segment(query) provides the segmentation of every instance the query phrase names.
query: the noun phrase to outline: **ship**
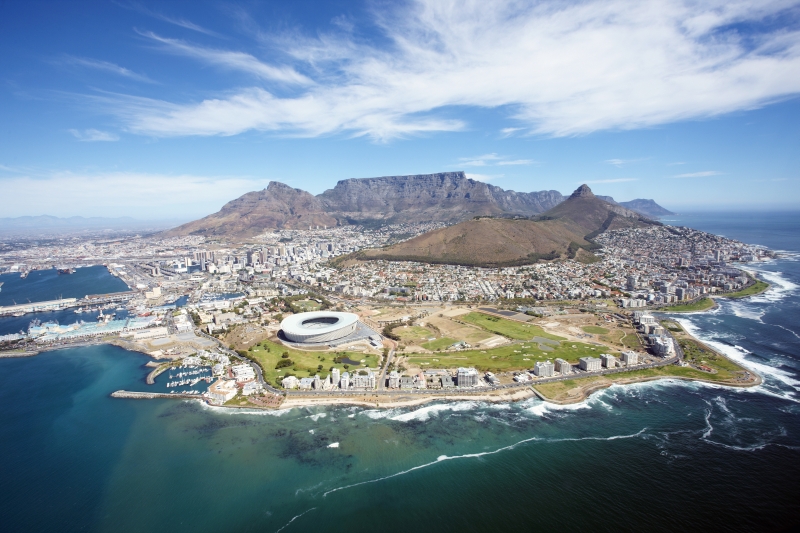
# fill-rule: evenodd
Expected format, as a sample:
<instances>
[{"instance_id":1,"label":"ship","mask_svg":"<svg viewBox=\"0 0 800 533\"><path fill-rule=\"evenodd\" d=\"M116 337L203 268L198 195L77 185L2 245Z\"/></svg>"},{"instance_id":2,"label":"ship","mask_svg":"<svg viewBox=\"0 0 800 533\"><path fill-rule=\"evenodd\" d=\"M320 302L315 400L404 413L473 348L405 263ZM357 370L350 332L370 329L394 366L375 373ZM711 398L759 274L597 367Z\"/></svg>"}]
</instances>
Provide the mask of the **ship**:
<instances>
[{"instance_id":1,"label":"ship","mask_svg":"<svg viewBox=\"0 0 800 533\"><path fill-rule=\"evenodd\" d=\"M57 270L58 274L73 274L75 271L75 269L71 268L60 268L58 269Z\"/></svg>"},{"instance_id":2,"label":"ship","mask_svg":"<svg viewBox=\"0 0 800 533\"><path fill-rule=\"evenodd\" d=\"M2 285L3 287L4 282L0 282L0 292L2 289Z\"/></svg>"}]
</instances>

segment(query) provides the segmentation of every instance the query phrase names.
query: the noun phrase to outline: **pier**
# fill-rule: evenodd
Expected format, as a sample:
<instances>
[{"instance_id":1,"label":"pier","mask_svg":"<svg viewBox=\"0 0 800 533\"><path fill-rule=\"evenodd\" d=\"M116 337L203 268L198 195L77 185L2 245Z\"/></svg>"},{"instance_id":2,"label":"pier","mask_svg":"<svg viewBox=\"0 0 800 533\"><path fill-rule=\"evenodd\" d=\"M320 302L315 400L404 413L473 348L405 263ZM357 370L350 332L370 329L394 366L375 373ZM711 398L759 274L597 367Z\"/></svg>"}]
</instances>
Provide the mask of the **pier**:
<instances>
[{"instance_id":1,"label":"pier","mask_svg":"<svg viewBox=\"0 0 800 533\"><path fill-rule=\"evenodd\" d=\"M190 394L179 394L140 392L119 390L112 393L110 396L114 398L141 399L203 399L203 396L199 394L194 395Z\"/></svg>"}]
</instances>

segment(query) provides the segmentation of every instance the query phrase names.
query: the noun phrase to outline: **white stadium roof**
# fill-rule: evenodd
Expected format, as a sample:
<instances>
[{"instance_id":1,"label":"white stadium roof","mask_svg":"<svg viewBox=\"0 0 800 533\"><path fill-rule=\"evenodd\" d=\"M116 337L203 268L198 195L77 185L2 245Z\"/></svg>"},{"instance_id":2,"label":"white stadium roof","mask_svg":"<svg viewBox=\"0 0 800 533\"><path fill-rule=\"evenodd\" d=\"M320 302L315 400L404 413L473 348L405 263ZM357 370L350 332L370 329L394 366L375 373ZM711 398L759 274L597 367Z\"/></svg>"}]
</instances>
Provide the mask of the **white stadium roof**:
<instances>
[{"instance_id":1,"label":"white stadium roof","mask_svg":"<svg viewBox=\"0 0 800 533\"><path fill-rule=\"evenodd\" d=\"M281 328L287 339L294 342L313 343L326 343L347 336L356 330L359 316L353 313L320 311L294 314L281 321Z\"/></svg>"}]
</instances>

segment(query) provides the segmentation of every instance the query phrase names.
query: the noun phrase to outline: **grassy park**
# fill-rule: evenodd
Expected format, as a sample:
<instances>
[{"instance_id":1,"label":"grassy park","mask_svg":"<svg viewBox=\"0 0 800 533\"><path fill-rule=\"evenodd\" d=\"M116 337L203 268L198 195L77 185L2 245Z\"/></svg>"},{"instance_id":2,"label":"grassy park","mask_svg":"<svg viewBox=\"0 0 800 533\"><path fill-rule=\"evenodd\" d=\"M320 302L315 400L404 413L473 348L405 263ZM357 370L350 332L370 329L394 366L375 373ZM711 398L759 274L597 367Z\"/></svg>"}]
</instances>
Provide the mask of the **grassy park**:
<instances>
[{"instance_id":1,"label":"grassy park","mask_svg":"<svg viewBox=\"0 0 800 533\"><path fill-rule=\"evenodd\" d=\"M694 312L707 310L712 308L716 305L713 299L709 298L704 298L694 302L681 305L676 305L664 307L658 309L659 312Z\"/></svg>"},{"instance_id":2,"label":"grassy park","mask_svg":"<svg viewBox=\"0 0 800 533\"><path fill-rule=\"evenodd\" d=\"M333 352L325 351L307 351L297 350L274 342L265 340L251 347L247 352L249 358L257 362L261 367L265 378L274 385L278 385L281 379L290 374L299 377L312 377L318 373L324 378L329 372L331 367L337 367L342 372L377 367L379 357L373 354L342 351ZM333 359L342 357L359 363L356 365L342 362L336 363ZM280 361L290 361L291 365L280 368L276 368ZM282 357L285 352L289 357Z\"/></svg>"},{"instance_id":3,"label":"grassy park","mask_svg":"<svg viewBox=\"0 0 800 533\"><path fill-rule=\"evenodd\" d=\"M563 340L563 338L547 333L540 327L534 324L526 324L476 312L473 312L459 317L460 320L480 327L488 331L516 340L528 340L534 337L540 337L555 340Z\"/></svg>"},{"instance_id":4,"label":"grassy park","mask_svg":"<svg viewBox=\"0 0 800 533\"><path fill-rule=\"evenodd\" d=\"M770 285L768 283L758 280L756 280L754 284L740 291L724 295L724 297L736 299L751 296L756 294L760 294L768 289Z\"/></svg>"},{"instance_id":5,"label":"grassy park","mask_svg":"<svg viewBox=\"0 0 800 533\"><path fill-rule=\"evenodd\" d=\"M590 326L583 326L581 329L585 332L590 334L607 335L610 330L599 326L594 326L588 325Z\"/></svg>"},{"instance_id":6,"label":"grassy park","mask_svg":"<svg viewBox=\"0 0 800 533\"><path fill-rule=\"evenodd\" d=\"M479 370L500 372L527 369L532 368L537 361L553 361L558 357L577 364L579 357L590 356L598 357L600 353L611 351L603 347L575 342L543 342L548 339L541 338L540 342L522 342L496 348L483 350L478 349L429 354L409 354L408 359L409 363L423 369L428 368L453 368L463 366L473 366Z\"/></svg>"}]
</instances>

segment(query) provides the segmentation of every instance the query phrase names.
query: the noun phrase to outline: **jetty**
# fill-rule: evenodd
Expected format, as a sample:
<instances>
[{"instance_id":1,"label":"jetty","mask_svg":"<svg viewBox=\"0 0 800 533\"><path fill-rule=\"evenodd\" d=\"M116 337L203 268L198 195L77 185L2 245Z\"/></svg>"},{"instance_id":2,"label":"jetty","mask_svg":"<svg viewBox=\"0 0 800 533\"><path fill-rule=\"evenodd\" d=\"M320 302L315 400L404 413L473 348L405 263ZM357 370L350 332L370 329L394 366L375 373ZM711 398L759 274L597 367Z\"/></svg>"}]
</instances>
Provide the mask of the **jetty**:
<instances>
[{"instance_id":1,"label":"jetty","mask_svg":"<svg viewBox=\"0 0 800 533\"><path fill-rule=\"evenodd\" d=\"M118 390L109 395L114 398L141 399L201 399L204 397L201 394L163 393L139 392L133 391Z\"/></svg>"}]
</instances>

